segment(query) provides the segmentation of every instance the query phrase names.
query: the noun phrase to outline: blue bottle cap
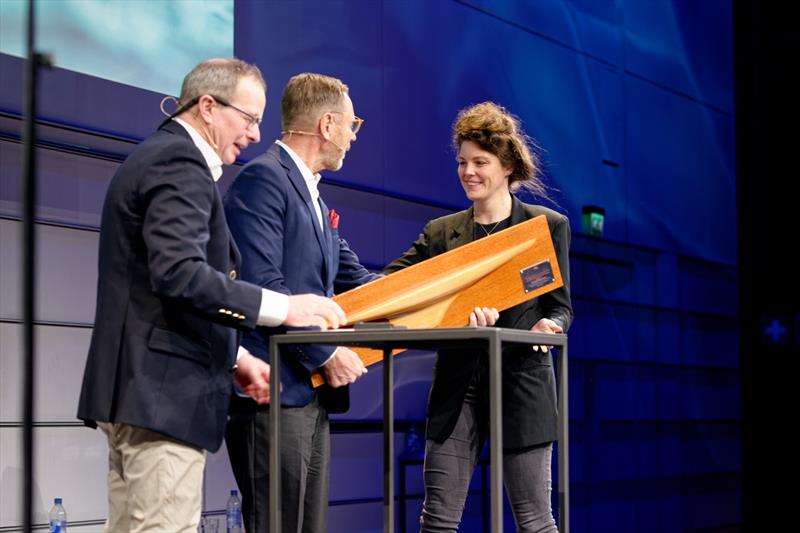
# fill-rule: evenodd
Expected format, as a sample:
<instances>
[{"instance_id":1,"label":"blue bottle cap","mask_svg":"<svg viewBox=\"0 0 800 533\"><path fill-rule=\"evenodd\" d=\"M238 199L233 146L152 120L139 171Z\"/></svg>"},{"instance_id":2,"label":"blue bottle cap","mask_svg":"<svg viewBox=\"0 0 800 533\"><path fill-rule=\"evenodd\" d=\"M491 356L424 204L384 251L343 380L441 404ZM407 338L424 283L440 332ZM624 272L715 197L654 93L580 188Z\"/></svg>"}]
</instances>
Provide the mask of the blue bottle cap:
<instances>
[{"instance_id":1,"label":"blue bottle cap","mask_svg":"<svg viewBox=\"0 0 800 533\"><path fill-rule=\"evenodd\" d=\"M233 496L239 495L237 489L231 489L230 491L230 495Z\"/></svg>"},{"instance_id":2,"label":"blue bottle cap","mask_svg":"<svg viewBox=\"0 0 800 533\"><path fill-rule=\"evenodd\" d=\"M54 500L54 503L57 504L62 504L62 498L58 497L57 496Z\"/></svg>"}]
</instances>

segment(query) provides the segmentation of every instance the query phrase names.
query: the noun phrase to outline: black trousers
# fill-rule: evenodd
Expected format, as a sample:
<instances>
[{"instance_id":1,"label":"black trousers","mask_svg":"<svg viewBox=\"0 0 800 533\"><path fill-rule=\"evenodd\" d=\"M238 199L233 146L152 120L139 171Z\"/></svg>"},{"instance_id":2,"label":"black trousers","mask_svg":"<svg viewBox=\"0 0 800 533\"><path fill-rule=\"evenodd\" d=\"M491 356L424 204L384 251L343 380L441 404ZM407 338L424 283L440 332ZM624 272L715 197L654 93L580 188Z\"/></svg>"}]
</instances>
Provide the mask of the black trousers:
<instances>
[{"instance_id":1,"label":"black trousers","mask_svg":"<svg viewBox=\"0 0 800 533\"><path fill-rule=\"evenodd\" d=\"M281 528L283 533L318 533L327 531L330 449L330 429L327 411L316 398L305 407L281 407ZM234 475L242 495L242 508L246 533L269 533L269 457L270 441L269 406L259 406L249 399L235 397L232 401L230 418L226 430L226 444Z\"/></svg>"}]
</instances>

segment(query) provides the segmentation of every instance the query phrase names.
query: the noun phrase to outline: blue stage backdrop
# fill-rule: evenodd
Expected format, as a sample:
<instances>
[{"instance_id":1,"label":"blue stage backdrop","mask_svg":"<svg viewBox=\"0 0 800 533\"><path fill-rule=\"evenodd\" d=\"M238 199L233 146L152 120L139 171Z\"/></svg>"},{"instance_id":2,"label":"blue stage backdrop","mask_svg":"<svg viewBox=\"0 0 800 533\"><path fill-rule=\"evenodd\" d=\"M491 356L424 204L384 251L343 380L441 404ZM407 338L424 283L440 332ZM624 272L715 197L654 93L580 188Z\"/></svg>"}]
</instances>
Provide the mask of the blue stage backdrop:
<instances>
[{"instance_id":1,"label":"blue stage backdrop","mask_svg":"<svg viewBox=\"0 0 800 533\"><path fill-rule=\"evenodd\" d=\"M572 274L576 319L571 332L570 396L572 519L574 531L612 532L739 531L741 487L737 284L731 5L725 0L549 0L529 1L451 0L239 1L233 3L233 51L261 68L269 86L261 143L242 154L243 162L262 152L279 133L280 93L289 76L310 70L339 77L349 85L356 113L366 121L340 172L324 174L322 190L328 204L341 213L340 231L369 267L380 268L409 246L427 220L468 206L457 180L449 128L459 108L484 100L495 100L519 116L527 133L537 140L552 198L545 203L570 216L573 231ZM71 518L93 525L104 518L104 442L91 431L72 425L93 314L97 231L104 190L119 161L162 120L157 104L165 94L177 94L186 66L175 62L169 45L150 63L134 52L128 73L147 71L148 76L112 75L119 83L61 67L62 49L53 49L59 67L42 75L39 218L43 252L40 303L40 437L52 443L38 453L39 521L53 496L64 496ZM0 280L1 384L2 494L18 494L20 455L18 252L21 60L10 54L4 16L0 60ZM381 525L380 371L376 369L352 389L352 409L334 421L330 531L380 531ZM403 428L419 427L423 419L433 354L418 352L397 359L397 416ZM178 2L178 8L211 7L211 26L176 19L195 53L224 55L201 47L231 35L224 2ZM210 458L205 484L207 512L220 512L232 480L224 451ZM407 486L397 490L406 497L406 523L413 530L421 503L421 467L406 460ZM584 236L580 208L590 204L606 209L603 238ZM477 475L465 515L464 531L480 531L482 486ZM0 507L0 529L21 526L17 500L4 497ZM126 4L143 18L173 3L116 2ZM147 39L121 39L126 46L149 47ZM225 190L236 171L228 169L220 185ZM94 13L107 3L80 2ZM100 39L96 56L113 47Z\"/></svg>"}]
</instances>

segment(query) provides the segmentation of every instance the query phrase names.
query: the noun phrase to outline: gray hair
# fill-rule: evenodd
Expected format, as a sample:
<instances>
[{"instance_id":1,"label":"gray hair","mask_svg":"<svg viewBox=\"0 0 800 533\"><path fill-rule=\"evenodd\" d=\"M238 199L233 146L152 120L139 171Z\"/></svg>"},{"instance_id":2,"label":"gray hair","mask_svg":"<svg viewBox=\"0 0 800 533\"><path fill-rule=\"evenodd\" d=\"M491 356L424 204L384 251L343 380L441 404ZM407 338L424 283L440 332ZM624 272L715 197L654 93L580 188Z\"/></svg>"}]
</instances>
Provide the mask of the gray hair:
<instances>
[{"instance_id":1,"label":"gray hair","mask_svg":"<svg viewBox=\"0 0 800 533\"><path fill-rule=\"evenodd\" d=\"M183 107L194 100L205 94L214 95L227 100L232 99L240 79L248 76L256 80L266 91L266 84L258 67L238 59L232 58L213 58L201 62L188 73L183 81L179 102L179 108Z\"/></svg>"}]
</instances>

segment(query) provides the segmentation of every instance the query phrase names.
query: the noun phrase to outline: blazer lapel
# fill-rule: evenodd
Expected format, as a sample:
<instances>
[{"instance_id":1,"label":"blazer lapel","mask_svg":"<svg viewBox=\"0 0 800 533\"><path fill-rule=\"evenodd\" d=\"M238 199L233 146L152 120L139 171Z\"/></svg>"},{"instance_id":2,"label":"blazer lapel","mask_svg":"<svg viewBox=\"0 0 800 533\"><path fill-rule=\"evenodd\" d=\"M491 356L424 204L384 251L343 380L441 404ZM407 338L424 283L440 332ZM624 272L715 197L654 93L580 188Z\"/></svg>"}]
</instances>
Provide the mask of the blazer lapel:
<instances>
[{"instance_id":1,"label":"blazer lapel","mask_svg":"<svg viewBox=\"0 0 800 533\"><path fill-rule=\"evenodd\" d=\"M329 209L320 196L319 200L321 209L323 216L323 222L325 229L324 235L327 245L326 265L333 265L335 268L327 268L326 289L332 287L336 272L335 266L338 265L338 241L334 238L333 231L330 225L329 216L328 218Z\"/></svg>"},{"instance_id":2,"label":"blazer lapel","mask_svg":"<svg viewBox=\"0 0 800 533\"><path fill-rule=\"evenodd\" d=\"M302 174L295 164L290 155L286 152L278 145L272 145L279 152L279 160L282 166L286 169L289 180L302 199L311 218L314 233L322 254L324 267L326 272L329 270L328 263L329 256L327 240L322 230L319 225L311 196ZM325 216L326 214L323 210L323 224L325 224Z\"/></svg>"},{"instance_id":3,"label":"blazer lapel","mask_svg":"<svg viewBox=\"0 0 800 533\"><path fill-rule=\"evenodd\" d=\"M472 206L464 212L461 216L453 218L445 229L446 241L445 252L459 247L472 241L473 237L474 215Z\"/></svg>"},{"instance_id":4,"label":"blazer lapel","mask_svg":"<svg viewBox=\"0 0 800 533\"><path fill-rule=\"evenodd\" d=\"M463 212L462 216L453 218L448 227L445 228L445 235L447 236L446 251L448 251L473 241L474 239L474 207L472 206ZM520 201L513 194L511 195L512 201L511 224L513 226L530 218Z\"/></svg>"},{"instance_id":5,"label":"blazer lapel","mask_svg":"<svg viewBox=\"0 0 800 533\"><path fill-rule=\"evenodd\" d=\"M511 226L518 224L527 220L531 217L525 209L523 203L515 197L512 193L512 203L511 222Z\"/></svg>"}]
</instances>

